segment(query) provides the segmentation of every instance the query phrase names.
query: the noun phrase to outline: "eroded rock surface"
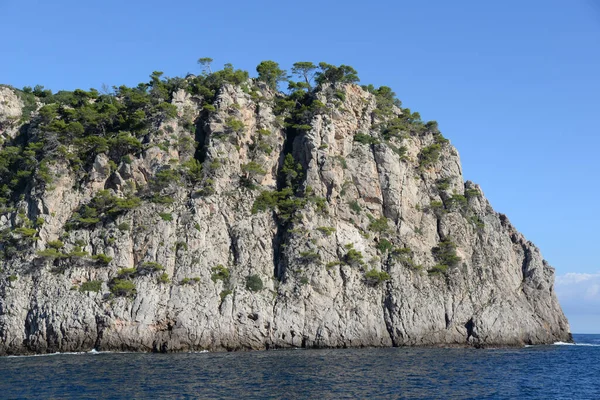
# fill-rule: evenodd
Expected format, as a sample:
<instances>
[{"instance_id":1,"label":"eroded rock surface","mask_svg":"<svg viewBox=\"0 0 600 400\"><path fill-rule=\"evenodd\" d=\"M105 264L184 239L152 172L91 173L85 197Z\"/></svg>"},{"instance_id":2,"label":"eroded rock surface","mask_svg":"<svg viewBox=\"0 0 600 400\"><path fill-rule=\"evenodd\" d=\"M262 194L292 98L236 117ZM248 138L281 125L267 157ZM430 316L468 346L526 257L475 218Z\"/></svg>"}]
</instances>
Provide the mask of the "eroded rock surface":
<instances>
[{"instance_id":1,"label":"eroded rock surface","mask_svg":"<svg viewBox=\"0 0 600 400\"><path fill-rule=\"evenodd\" d=\"M254 349L293 347L401 346L405 345L486 346L536 344L570 340L569 326L554 294L554 270L543 259L538 249L513 228L506 216L494 212L478 185L464 181L458 152L432 125L383 139L381 133L388 120L402 117L402 109L395 108L385 117L378 115L376 97L351 83L321 90L314 96L325 106L307 113L302 127L286 128L274 105L277 94L258 84L253 94L239 86L225 84L208 112L202 98L180 90L171 98L179 116L161 121L158 129L144 139L144 148L115 162L102 152L89 162L83 175L60 157L48 165L53 182L42 186L32 179L14 207L4 207L0 219L4 236L0 278L0 354L101 350L163 351ZM10 88L0 88L0 122L5 148L20 129L32 137L43 134L41 126L19 126L23 104ZM98 216L98 221L81 222L82 209L103 193L107 198L140 199L139 204L121 205ZM288 187L293 191L291 208L280 202L262 207L267 195ZM287 154L293 156L294 174L285 172ZM197 160L203 171L191 173L190 160Z\"/></svg>"}]
</instances>

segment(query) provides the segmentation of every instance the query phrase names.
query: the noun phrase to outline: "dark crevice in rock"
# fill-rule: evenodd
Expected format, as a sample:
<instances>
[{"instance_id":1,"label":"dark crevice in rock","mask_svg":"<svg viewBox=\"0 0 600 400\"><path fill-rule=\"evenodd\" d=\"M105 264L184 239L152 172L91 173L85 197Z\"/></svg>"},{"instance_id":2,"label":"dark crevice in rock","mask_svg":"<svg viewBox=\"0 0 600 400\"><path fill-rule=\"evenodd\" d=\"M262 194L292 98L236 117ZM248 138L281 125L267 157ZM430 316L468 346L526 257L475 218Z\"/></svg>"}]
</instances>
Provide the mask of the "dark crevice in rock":
<instances>
[{"instance_id":1,"label":"dark crevice in rock","mask_svg":"<svg viewBox=\"0 0 600 400\"><path fill-rule=\"evenodd\" d=\"M207 117L206 112L199 116L195 125L195 140L197 144L197 147L195 151L194 158L202 163L206 160L207 152L207 146L208 136L207 132L208 128L208 124L206 118Z\"/></svg>"},{"instance_id":2,"label":"dark crevice in rock","mask_svg":"<svg viewBox=\"0 0 600 400\"><path fill-rule=\"evenodd\" d=\"M273 254L274 276L277 280L281 280L283 273L283 266L279 265L282 262L281 245L284 241L283 239L284 233L282 226L278 224L277 231L273 238L272 242ZM278 217L274 216L275 220Z\"/></svg>"},{"instance_id":3,"label":"dark crevice in rock","mask_svg":"<svg viewBox=\"0 0 600 400\"><path fill-rule=\"evenodd\" d=\"M394 323L393 318L394 312L393 297L391 289L391 284L387 284L386 293L383 305L384 319L386 326L387 331L393 346L398 347L399 345L395 338L394 331Z\"/></svg>"},{"instance_id":4,"label":"dark crevice in rock","mask_svg":"<svg viewBox=\"0 0 600 400\"><path fill-rule=\"evenodd\" d=\"M304 152L303 146L297 146L298 140L304 133L292 127L293 123L297 123L300 121L293 121L292 118L288 118L287 125L283 130L285 137L281 152L278 159L276 186L278 191L286 188L289 184L288 180L285 175L281 173L285 163L286 156L291 154L296 162L300 159L303 171L306 171L310 160L310 152ZM276 213L273 213L275 221L277 225L277 230L272 242L273 250L274 277L280 281L284 278L286 264L282 252L282 246L286 241L286 234L291 222L281 220ZM304 187L304 183L306 178L306 173L303 173L300 180L296 185L292 185L294 189Z\"/></svg>"},{"instance_id":5,"label":"dark crevice in rock","mask_svg":"<svg viewBox=\"0 0 600 400\"><path fill-rule=\"evenodd\" d=\"M238 265L240 261L240 257L238 245L237 240L237 236L232 233L231 227L228 226L228 233L230 240L230 253L232 254L233 258L233 263L234 265Z\"/></svg>"},{"instance_id":6,"label":"dark crevice in rock","mask_svg":"<svg viewBox=\"0 0 600 400\"><path fill-rule=\"evenodd\" d=\"M521 245L524 253L524 257L523 259L522 266L523 280L524 280L529 277L530 273L529 269L529 265L532 259L531 251L523 242Z\"/></svg>"},{"instance_id":7,"label":"dark crevice in rock","mask_svg":"<svg viewBox=\"0 0 600 400\"><path fill-rule=\"evenodd\" d=\"M467 331L467 336L466 340L468 343L471 337L476 338L477 338L476 334L474 334L474 329L475 327L474 322L472 317L465 325L465 327Z\"/></svg>"},{"instance_id":8,"label":"dark crevice in rock","mask_svg":"<svg viewBox=\"0 0 600 400\"><path fill-rule=\"evenodd\" d=\"M442 231L441 222L441 218L437 217L436 220L436 231L440 241L443 241L445 238L445 236Z\"/></svg>"}]
</instances>

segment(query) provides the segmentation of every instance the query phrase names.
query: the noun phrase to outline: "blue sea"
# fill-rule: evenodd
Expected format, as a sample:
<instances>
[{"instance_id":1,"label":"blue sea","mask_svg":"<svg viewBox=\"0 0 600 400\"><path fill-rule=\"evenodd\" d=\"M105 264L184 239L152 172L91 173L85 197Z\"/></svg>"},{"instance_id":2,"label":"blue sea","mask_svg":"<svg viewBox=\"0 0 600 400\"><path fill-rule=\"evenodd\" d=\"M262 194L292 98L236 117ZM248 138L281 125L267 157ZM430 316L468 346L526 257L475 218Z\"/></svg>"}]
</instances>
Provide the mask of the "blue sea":
<instances>
[{"instance_id":1,"label":"blue sea","mask_svg":"<svg viewBox=\"0 0 600 400\"><path fill-rule=\"evenodd\" d=\"M165 398L237 399L244 398L267 399L341 399L345 398L384 399L600 399L600 335L574 335L576 344L560 344L510 349L377 348L322 350L290 350L220 353L145 354L133 353L91 353L12 357L0 357L0 399L44 398L65 399L142 399Z\"/></svg>"}]
</instances>

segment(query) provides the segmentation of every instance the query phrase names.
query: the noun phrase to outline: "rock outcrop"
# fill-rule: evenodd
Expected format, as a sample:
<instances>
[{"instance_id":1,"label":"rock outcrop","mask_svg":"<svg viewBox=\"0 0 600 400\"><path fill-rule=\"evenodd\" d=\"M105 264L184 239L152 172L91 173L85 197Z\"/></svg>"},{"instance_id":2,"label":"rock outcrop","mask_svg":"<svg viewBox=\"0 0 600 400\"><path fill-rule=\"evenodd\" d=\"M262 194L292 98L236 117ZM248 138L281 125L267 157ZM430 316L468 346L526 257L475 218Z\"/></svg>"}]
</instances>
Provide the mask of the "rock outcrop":
<instances>
[{"instance_id":1,"label":"rock outcrop","mask_svg":"<svg viewBox=\"0 0 600 400\"><path fill-rule=\"evenodd\" d=\"M569 326L554 293L554 269L547 264L536 247L513 228L507 217L494 211L477 184L464 182L458 152L438 131L435 123L406 122L406 111L393 105L382 112L376 95L354 84L324 85L310 96L314 105L293 118L278 108L278 93L250 79L246 85L224 84L210 104L201 96L179 88L168 100L178 115L153 121L153 128L140 141L142 147L117 145L126 150L116 158L108 151L95 151L92 159L75 162L60 145L53 145L44 112L34 111L30 121L21 120L23 102L14 89L0 87L0 149L43 142L36 152L37 167L0 210L3 259L0 265L0 355L92 350L167 351L257 349L302 347L413 346L516 346L570 340ZM40 161L48 150L53 152L52 160ZM400 120L409 125L393 126Z\"/></svg>"}]
</instances>

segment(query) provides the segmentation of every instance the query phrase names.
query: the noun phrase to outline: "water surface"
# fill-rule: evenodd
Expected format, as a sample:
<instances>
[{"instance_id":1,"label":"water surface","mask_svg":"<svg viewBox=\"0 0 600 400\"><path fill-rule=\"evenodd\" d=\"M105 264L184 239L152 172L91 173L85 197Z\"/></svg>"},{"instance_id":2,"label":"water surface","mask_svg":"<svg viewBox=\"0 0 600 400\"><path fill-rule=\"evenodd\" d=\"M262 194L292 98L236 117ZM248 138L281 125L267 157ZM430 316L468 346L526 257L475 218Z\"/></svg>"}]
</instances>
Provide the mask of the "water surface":
<instances>
[{"instance_id":1,"label":"water surface","mask_svg":"<svg viewBox=\"0 0 600 400\"><path fill-rule=\"evenodd\" d=\"M301 398L338 399L342 398L471 399L512 399L517 398L540 399L600 399L600 335L575 335L576 345L533 346L520 349L454 349L408 348L266 351L258 352L159 354L115 353L92 353L0 358L0 397L8 399L27 398L71 398L75 399L116 398L140 399L155 398L258 398Z\"/></svg>"}]
</instances>

